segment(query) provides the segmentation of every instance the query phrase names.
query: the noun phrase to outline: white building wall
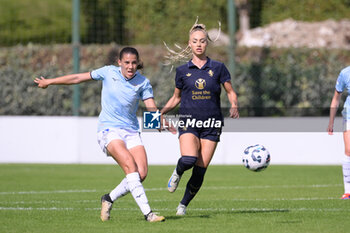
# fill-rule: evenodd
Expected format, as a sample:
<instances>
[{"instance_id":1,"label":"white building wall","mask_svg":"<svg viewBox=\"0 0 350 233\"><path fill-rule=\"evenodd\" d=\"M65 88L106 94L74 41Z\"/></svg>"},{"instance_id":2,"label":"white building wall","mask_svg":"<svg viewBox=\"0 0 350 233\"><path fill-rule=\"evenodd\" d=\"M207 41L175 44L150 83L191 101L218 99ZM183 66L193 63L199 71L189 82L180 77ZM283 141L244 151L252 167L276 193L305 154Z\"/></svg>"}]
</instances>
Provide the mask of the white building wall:
<instances>
[{"instance_id":1,"label":"white building wall","mask_svg":"<svg viewBox=\"0 0 350 233\"><path fill-rule=\"evenodd\" d=\"M71 163L94 164L108 164L115 163L112 159L107 157L101 152L96 139L97 117L54 117L0 116L0 163ZM342 133L337 131L331 137L325 132L328 122L328 118L297 118L297 125L319 121L325 131L313 132L224 132L211 164L241 164L241 155L247 146L259 143L264 145L271 153L271 164L291 164L340 165L344 153ZM166 132L157 132L142 132L142 138L147 152L150 165L175 165L179 156L179 148L177 136ZM242 118L233 122L238 125L243 125L252 122L257 125L267 125L273 123L278 126L278 122L291 122L294 118ZM340 124L341 120L337 118L336 123Z\"/></svg>"}]
</instances>

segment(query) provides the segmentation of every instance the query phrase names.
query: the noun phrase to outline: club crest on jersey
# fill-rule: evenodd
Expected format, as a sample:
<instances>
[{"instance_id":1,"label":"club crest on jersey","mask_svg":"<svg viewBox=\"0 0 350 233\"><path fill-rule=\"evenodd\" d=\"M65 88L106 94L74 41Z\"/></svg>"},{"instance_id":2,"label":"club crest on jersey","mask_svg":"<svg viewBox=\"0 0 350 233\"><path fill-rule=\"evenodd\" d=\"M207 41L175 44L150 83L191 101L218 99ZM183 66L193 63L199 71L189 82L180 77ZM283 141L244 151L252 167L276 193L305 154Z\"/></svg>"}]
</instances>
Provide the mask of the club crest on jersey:
<instances>
[{"instance_id":1,"label":"club crest on jersey","mask_svg":"<svg viewBox=\"0 0 350 233\"><path fill-rule=\"evenodd\" d=\"M190 73L187 73L186 76L189 77L193 74Z\"/></svg>"},{"instance_id":2,"label":"club crest on jersey","mask_svg":"<svg viewBox=\"0 0 350 233\"><path fill-rule=\"evenodd\" d=\"M214 73L212 70L209 70L208 73L210 77L213 77Z\"/></svg>"},{"instance_id":3,"label":"club crest on jersey","mask_svg":"<svg viewBox=\"0 0 350 233\"><path fill-rule=\"evenodd\" d=\"M204 89L204 88L206 85L206 81L204 79L200 78L196 80L195 84L196 88L200 90Z\"/></svg>"}]
</instances>

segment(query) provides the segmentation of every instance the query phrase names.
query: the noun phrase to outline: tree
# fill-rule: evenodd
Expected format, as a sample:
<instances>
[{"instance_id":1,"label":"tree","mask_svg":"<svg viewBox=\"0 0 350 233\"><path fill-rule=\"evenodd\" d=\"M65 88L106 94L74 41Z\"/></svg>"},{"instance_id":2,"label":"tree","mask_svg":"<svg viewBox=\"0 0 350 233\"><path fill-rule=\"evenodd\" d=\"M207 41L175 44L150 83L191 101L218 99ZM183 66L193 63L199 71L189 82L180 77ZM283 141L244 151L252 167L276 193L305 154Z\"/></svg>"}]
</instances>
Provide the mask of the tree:
<instances>
[{"instance_id":1,"label":"tree","mask_svg":"<svg viewBox=\"0 0 350 233\"><path fill-rule=\"evenodd\" d=\"M125 6L125 0L87 0L82 2L82 9L86 25L86 31L85 36L81 39L85 43L106 43L115 42L122 45L125 41L124 34L124 27L125 19L123 15Z\"/></svg>"}]
</instances>

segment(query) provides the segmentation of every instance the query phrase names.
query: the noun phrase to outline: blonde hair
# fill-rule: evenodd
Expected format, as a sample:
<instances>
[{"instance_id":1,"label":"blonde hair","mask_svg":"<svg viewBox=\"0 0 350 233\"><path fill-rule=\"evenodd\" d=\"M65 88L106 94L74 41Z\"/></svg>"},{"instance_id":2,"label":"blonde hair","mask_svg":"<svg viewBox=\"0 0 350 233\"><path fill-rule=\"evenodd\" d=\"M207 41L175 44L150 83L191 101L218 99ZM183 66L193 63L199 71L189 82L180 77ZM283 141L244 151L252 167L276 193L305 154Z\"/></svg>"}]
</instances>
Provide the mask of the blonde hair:
<instances>
[{"instance_id":1,"label":"blonde hair","mask_svg":"<svg viewBox=\"0 0 350 233\"><path fill-rule=\"evenodd\" d=\"M166 61L163 65L171 65L171 68L170 73L172 70L174 65L179 62L183 62L188 60L191 56L192 55L192 51L189 45L187 45L187 47L183 49L182 47L175 43L174 46L180 51L176 51L168 47L168 45L164 42L163 42L165 46L167 49L168 53L165 57ZM217 37L213 40L211 40L206 29L206 26L203 24L198 24L198 15L197 18L195 22L189 31L189 38L194 32L198 31L202 31L206 36L206 39L211 42L213 42L217 41L220 35L221 31L221 23L222 22L218 21L219 27L219 31Z\"/></svg>"},{"instance_id":2,"label":"blonde hair","mask_svg":"<svg viewBox=\"0 0 350 233\"><path fill-rule=\"evenodd\" d=\"M207 38L210 42L212 40L210 39L206 30L206 26L203 24L199 24L195 23L191 28L189 32L189 37L191 37L191 36L194 32L199 31L203 32L206 36L206 40Z\"/></svg>"}]
</instances>

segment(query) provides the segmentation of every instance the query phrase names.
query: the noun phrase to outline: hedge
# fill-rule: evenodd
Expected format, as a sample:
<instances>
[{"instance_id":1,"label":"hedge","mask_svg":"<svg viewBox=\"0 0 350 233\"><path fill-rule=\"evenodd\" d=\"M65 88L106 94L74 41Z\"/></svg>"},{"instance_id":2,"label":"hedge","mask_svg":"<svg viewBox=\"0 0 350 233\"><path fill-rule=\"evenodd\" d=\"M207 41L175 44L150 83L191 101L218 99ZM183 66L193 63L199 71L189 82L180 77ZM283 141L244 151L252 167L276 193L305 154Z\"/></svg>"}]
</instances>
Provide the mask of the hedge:
<instances>
[{"instance_id":1,"label":"hedge","mask_svg":"<svg viewBox=\"0 0 350 233\"><path fill-rule=\"evenodd\" d=\"M242 116L288 116L303 115L318 116L327 115L336 79L341 69L350 63L350 51L317 49L296 49L238 48L236 52L236 65L235 76L232 81L233 86L237 93ZM51 86L46 89L38 89L33 81L35 77L43 76L49 78L71 73L72 69L72 51L69 45L42 46L34 45L0 48L0 115L72 115L72 86ZM159 107L163 106L172 95L174 87L174 71L170 72L170 67L162 65L163 59L166 49L162 46L136 46L146 67L142 72L150 79L154 89L155 99ZM115 63L117 52L121 47L112 43L108 45L95 45L83 46L81 50L81 71L86 72L104 65ZM80 116L97 116L100 110L100 82L88 82L81 85L81 103ZM208 53L209 57L227 63L226 48L222 47L211 47ZM222 91L222 107L228 107L229 103L224 91Z\"/></svg>"}]
</instances>

